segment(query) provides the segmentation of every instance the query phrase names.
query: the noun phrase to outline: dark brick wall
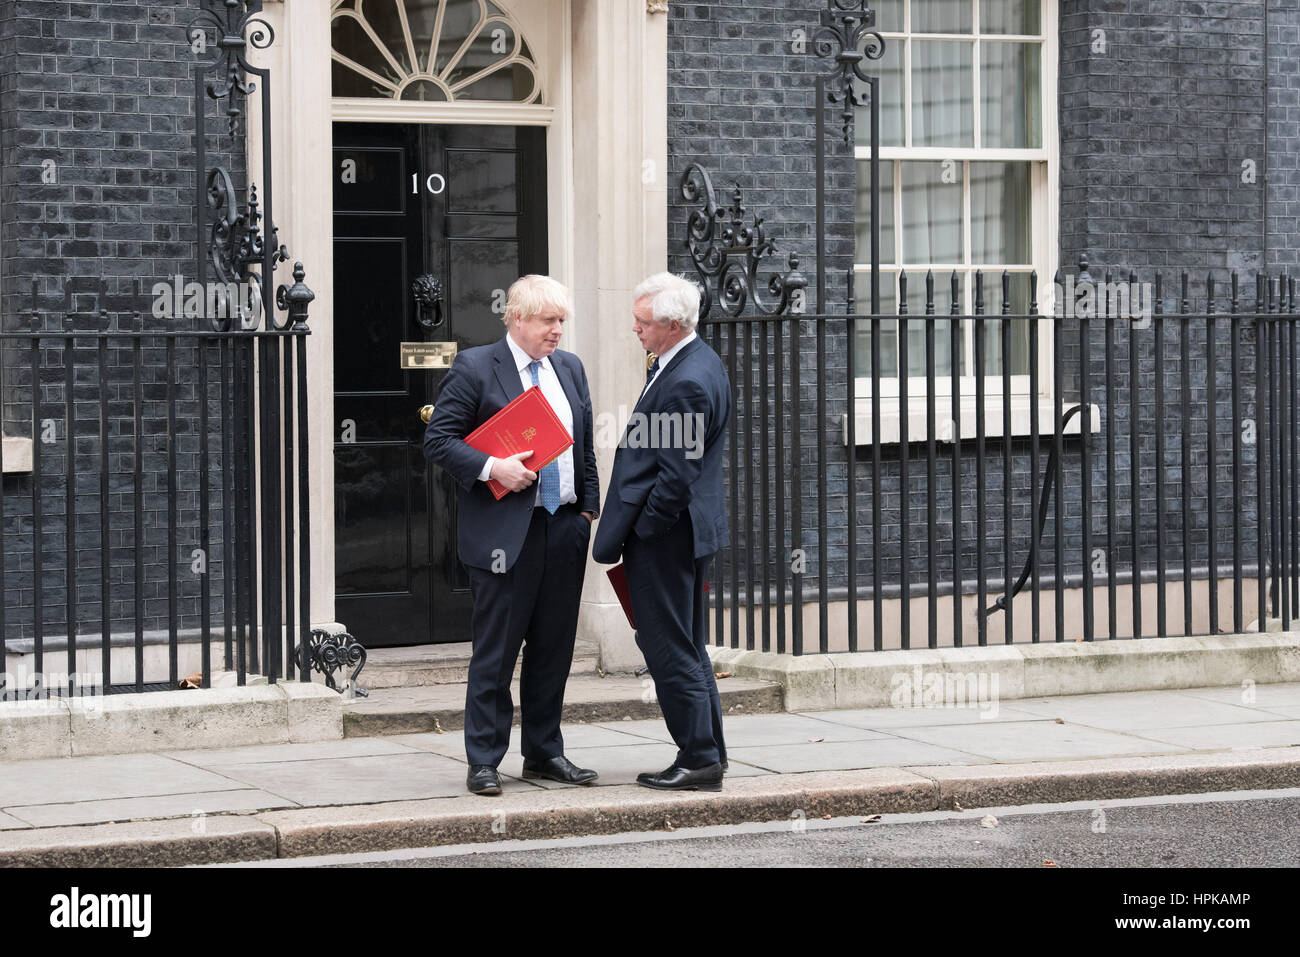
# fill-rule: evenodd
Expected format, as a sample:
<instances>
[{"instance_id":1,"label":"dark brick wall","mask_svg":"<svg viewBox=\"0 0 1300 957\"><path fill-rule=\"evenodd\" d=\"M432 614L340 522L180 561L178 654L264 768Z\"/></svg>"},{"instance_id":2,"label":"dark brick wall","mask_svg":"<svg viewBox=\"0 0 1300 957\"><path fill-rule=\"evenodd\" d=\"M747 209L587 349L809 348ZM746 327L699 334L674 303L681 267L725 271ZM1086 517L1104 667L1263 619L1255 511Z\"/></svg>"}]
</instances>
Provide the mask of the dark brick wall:
<instances>
[{"instance_id":1,"label":"dark brick wall","mask_svg":"<svg viewBox=\"0 0 1300 957\"><path fill-rule=\"evenodd\" d=\"M64 331L65 296L105 278L108 302L89 294L72 296L75 331L103 331L105 308L111 328L134 331L138 312L148 332L193 329L195 321L152 318L152 286L177 274L193 277L195 246L192 55L184 35L200 4L122 1L95 3L0 0L0 251L3 255L0 306L5 331L28 331L34 328ZM166 627L168 580L178 579L180 627L197 625L200 579L191 570L191 552L199 546L199 394L193 344L181 342L170 370L162 339L149 339L143 351L144 536L144 628ZM93 340L81 339L71 356L74 369L77 616L81 633L98 633L101 615L100 564L109 562L112 629L133 629L135 539L131 474L135 437L131 347L123 342L108 349L109 547L103 550L99 526L99 366ZM40 384L38 420L53 422L53 442L41 443L42 469L35 483L43 511L45 633L65 632L67 408L63 341L46 339L35 370ZM29 635L32 618L33 478L5 477L6 636ZM9 435L32 436L33 365L26 342L11 342L4 355L3 427ZM167 550L167 379L176 390L177 554ZM214 493L209 574L215 596L221 593L219 497ZM242 183L242 150L231 155L231 138L212 136L208 144L215 161L226 161ZM221 418L215 355L208 397L215 465ZM222 130L217 103L209 103L209 129ZM55 182L43 178L51 163Z\"/></svg>"},{"instance_id":2,"label":"dark brick wall","mask_svg":"<svg viewBox=\"0 0 1300 957\"><path fill-rule=\"evenodd\" d=\"M1295 0L1269 0L1267 80L1268 90L1268 115L1267 134L1268 268L1274 271L1285 270L1294 276L1300 266L1300 3Z\"/></svg>"}]
</instances>

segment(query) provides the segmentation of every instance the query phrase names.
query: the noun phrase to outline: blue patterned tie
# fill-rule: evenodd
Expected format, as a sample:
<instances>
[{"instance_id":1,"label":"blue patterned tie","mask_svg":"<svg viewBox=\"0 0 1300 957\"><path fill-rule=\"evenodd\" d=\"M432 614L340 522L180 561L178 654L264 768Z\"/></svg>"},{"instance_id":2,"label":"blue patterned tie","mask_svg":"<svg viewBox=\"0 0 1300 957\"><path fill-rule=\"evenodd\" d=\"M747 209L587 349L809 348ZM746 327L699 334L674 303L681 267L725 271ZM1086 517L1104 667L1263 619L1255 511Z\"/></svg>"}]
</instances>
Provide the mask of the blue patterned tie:
<instances>
[{"instance_id":1,"label":"blue patterned tie","mask_svg":"<svg viewBox=\"0 0 1300 957\"><path fill-rule=\"evenodd\" d=\"M560 498L560 473L558 460L546 466L540 470L540 498L541 504L550 514L554 515L561 503ZM539 383L538 371L541 364L540 360L533 360L529 365L532 384L537 387Z\"/></svg>"}]
</instances>

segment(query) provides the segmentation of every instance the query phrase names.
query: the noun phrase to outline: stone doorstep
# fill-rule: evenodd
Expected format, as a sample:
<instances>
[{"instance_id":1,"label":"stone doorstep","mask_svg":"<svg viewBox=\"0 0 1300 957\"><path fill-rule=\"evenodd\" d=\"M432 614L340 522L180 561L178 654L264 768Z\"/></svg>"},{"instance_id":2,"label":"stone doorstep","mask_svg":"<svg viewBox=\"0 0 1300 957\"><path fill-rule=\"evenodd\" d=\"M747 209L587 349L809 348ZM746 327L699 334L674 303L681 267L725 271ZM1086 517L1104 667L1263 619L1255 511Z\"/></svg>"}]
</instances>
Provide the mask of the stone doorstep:
<instances>
[{"instance_id":1,"label":"stone doorstep","mask_svg":"<svg viewBox=\"0 0 1300 957\"><path fill-rule=\"evenodd\" d=\"M149 752L169 749L226 747L271 743L295 743L343 738L342 701L339 695L320 684L282 683L241 687L134 693L82 698L0 702L0 762L74 756Z\"/></svg>"},{"instance_id":2,"label":"stone doorstep","mask_svg":"<svg viewBox=\"0 0 1300 957\"><path fill-rule=\"evenodd\" d=\"M1300 632L1271 631L1230 635L1107 640L1103 641L976 646L794 656L727 648L709 648L716 671L732 671L737 677L774 682L782 688L787 711L877 708L896 706L896 696L915 682L939 674L968 689L974 680L981 695L989 694L999 700L1049 696L1237 685L1248 680L1258 684L1300 682Z\"/></svg>"},{"instance_id":3,"label":"stone doorstep","mask_svg":"<svg viewBox=\"0 0 1300 957\"><path fill-rule=\"evenodd\" d=\"M379 689L416 687L443 684L463 684L467 681L471 650L470 642L368 649L367 662L358 679L359 686L368 691ZM576 644L570 674L596 674L599 669L599 648L593 643L579 639ZM516 664L515 678L519 676L519 663Z\"/></svg>"},{"instance_id":4,"label":"stone doorstep","mask_svg":"<svg viewBox=\"0 0 1300 957\"><path fill-rule=\"evenodd\" d=\"M368 698L345 699L343 707L344 737L374 737L441 730L450 731L464 728L465 683L374 690ZM581 723L662 718L661 710L651 691L649 680L627 675L578 674L567 682L562 721ZM717 680L724 714L778 713L786 710L780 686L770 681L732 677ZM518 702L518 681L512 685L514 700ZM519 712L516 706L514 724L518 726Z\"/></svg>"},{"instance_id":5,"label":"stone doorstep","mask_svg":"<svg viewBox=\"0 0 1300 957\"><path fill-rule=\"evenodd\" d=\"M984 808L1300 786L1300 746L1183 754L974 766L926 766L775 775L729 779L720 793L661 792L630 785L594 789L576 788L541 789L489 798L469 795L399 802L209 815L200 834L188 818L0 831L0 866L169 866L382 851L400 849L676 829L694 827L818 818Z\"/></svg>"}]
</instances>

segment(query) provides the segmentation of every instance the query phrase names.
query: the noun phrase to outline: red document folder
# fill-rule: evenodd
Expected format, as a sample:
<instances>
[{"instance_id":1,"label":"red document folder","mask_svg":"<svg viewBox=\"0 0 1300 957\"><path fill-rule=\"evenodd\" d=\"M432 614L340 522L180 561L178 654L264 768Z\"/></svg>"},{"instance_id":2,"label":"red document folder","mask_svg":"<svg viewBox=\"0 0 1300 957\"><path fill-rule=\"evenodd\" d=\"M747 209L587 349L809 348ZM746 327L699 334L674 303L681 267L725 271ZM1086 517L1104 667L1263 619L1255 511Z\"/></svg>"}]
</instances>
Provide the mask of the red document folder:
<instances>
[{"instance_id":1,"label":"red document folder","mask_svg":"<svg viewBox=\"0 0 1300 957\"><path fill-rule=\"evenodd\" d=\"M531 449L534 454L521 463L534 473L554 461L573 445L573 439L545 398L539 386L533 386L472 432L464 441L477 450L498 458L503 458ZM490 478L487 484L497 501L502 499L510 490Z\"/></svg>"},{"instance_id":2,"label":"red document folder","mask_svg":"<svg viewBox=\"0 0 1300 957\"><path fill-rule=\"evenodd\" d=\"M635 631L636 626L630 601L630 595L624 565L620 563L607 570L607 575L618 597L630 625Z\"/></svg>"}]
</instances>

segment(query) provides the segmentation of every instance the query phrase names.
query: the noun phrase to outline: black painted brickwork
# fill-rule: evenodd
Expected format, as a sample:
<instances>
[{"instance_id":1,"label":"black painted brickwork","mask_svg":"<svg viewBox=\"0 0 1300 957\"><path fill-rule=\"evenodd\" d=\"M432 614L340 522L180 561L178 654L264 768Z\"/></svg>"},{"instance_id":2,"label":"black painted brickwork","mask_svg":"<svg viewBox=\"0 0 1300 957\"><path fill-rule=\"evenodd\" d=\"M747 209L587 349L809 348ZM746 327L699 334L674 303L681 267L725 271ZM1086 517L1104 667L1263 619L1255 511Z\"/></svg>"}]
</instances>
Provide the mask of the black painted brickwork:
<instances>
[{"instance_id":1,"label":"black painted brickwork","mask_svg":"<svg viewBox=\"0 0 1300 957\"><path fill-rule=\"evenodd\" d=\"M140 329L133 315L142 312L147 331L191 329L196 321L152 318L152 285L195 273L193 57L184 34L200 4L125 1L94 3L0 0L0 251L3 255L0 308L4 331L32 330L32 280L37 282L37 329L62 331L68 283L108 280L108 302L86 292L72 297L76 331L103 331L99 309L108 308L113 329ZM197 626L200 578L191 571L192 551L199 546L199 395L193 346L181 344L170 370L161 339L149 339L144 348L144 584L145 629L166 628L168 580L177 578L179 627ZM99 524L98 362L93 340L80 339L74 351L76 435L75 450L79 632L100 632L100 562L108 558L112 630L134 631L133 455L135 446L130 347L113 346L109 357L110 549L102 551ZM66 453L65 346L61 340L44 340L38 363L42 422L53 419L53 442L41 444L45 633L65 633ZM32 477L5 477L6 638L30 635L32 619ZM3 428L8 435L32 436L32 366L29 343L23 341L4 348ZM167 555L167 378L176 388L177 553ZM212 496L210 576L214 614L221 614L221 498ZM213 355L209 396L214 489L220 450L219 363ZM230 137L213 135L207 144L212 162L226 162L242 185L242 149L232 155ZM208 103L209 131L224 131L218 103ZM42 182L46 161L53 161L57 182Z\"/></svg>"}]
</instances>

